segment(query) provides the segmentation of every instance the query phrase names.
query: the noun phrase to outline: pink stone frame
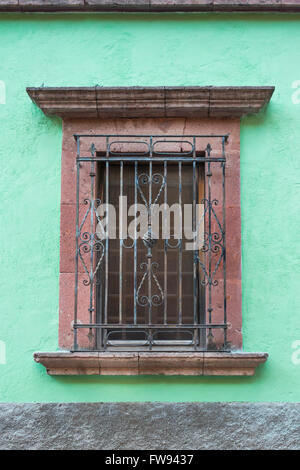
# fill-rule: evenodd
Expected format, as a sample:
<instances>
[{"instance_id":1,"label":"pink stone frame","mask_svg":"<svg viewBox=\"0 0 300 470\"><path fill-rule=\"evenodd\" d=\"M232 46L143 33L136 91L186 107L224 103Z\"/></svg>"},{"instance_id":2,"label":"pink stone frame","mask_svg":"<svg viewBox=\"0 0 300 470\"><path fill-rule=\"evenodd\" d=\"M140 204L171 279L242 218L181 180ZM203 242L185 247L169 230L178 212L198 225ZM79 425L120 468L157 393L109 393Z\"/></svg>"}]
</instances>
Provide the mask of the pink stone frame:
<instances>
[{"instance_id":1,"label":"pink stone frame","mask_svg":"<svg viewBox=\"0 0 300 470\"><path fill-rule=\"evenodd\" d=\"M76 146L73 134L80 134L164 134L179 135L216 134L221 135L230 134L226 146L226 245L227 267L227 316L229 324L228 339L233 350L242 350L242 316L241 269L241 218L240 195L240 118L200 118L121 118L119 119L63 119L63 134L61 176L61 222L60 255L60 285L59 308L59 347L68 350L72 349L73 343L73 333L72 326L74 311L75 255L76 178Z\"/></svg>"}]
</instances>

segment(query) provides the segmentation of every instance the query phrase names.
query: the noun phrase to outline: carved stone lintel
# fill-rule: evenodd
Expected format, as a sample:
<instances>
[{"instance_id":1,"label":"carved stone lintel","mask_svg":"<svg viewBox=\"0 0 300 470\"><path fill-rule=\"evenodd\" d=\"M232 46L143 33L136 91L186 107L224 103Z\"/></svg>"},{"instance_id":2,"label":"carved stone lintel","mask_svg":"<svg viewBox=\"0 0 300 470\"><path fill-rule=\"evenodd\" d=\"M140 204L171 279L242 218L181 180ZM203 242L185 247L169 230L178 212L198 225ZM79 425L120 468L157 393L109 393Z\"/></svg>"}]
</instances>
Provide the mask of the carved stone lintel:
<instances>
[{"instance_id":1,"label":"carved stone lintel","mask_svg":"<svg viewBox=\"0 0 300 470\"><path fill-rule=\"evenodd\" d=\"M253 376L257 367L268 359L268 353L240 353L176 352L172 353L154 352L131 352L125 353L103 352L37 352L33 355L35 361L45 366L49 375L178 375L207 376L211 375L218 376Z\"/></svg>"},{"instance_id":2,"label":"carved stone lintel","mask_svg":"<svg viewBox=\"0 0 300 470\"><path fill-rule=\"evenodd\" d=\"M27 88L27 92L33 101L48 116L56 115L65 118L119 118L150 117L161 118L184 117L214 117L218 118L227 117L241 117L245 115L258 113L270 100L275 87L194 87L59 87Z\"/></svg>"}]
</instances>

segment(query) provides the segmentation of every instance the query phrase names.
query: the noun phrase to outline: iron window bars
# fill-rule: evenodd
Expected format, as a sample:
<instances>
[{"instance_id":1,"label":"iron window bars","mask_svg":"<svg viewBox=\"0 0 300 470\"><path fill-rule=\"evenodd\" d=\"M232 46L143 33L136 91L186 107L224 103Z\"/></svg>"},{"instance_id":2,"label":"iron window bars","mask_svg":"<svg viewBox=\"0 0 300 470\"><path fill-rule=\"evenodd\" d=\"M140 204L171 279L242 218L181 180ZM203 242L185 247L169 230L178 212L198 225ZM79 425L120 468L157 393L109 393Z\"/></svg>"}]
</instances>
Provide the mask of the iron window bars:
<instances>
[{"instance_id":1,"label":"iron window bars","mask_svg":"<svg viewBox=\"0 0 300 470\"><path fill-rule=\"evenodd\" d=\"M73 351L84 350L100 351L107 350L129 351L186 350L204 351L229 350L227 339L225 211L225 146L228 135L196 135L192 136L164 135L74 135L77 145L75 291L75 302L73 327L74 339ZM161 238L162 230L156 235L152 231L153 204L173 204L175 200L184 213L183 205L189 202L192 207L192 229L194 233L201 231L202 243L192 250L185 250L187 241L182 233ZM126 196L134 205L143 204L147 214L147 225L141 238L137 238L137 219L133 219L134 234L132 238L123 235L121 227L123 214L127 217L119 203L118 196ZM111 229L110 213L112 201L119 214L116 239L104 235L104 219L107 224L106 229ZM162 227L167 222L163 208ZM100 213L101 203L108 204ZM174 221L171 228L175 230Z\"/></svg>"}]
</instances>

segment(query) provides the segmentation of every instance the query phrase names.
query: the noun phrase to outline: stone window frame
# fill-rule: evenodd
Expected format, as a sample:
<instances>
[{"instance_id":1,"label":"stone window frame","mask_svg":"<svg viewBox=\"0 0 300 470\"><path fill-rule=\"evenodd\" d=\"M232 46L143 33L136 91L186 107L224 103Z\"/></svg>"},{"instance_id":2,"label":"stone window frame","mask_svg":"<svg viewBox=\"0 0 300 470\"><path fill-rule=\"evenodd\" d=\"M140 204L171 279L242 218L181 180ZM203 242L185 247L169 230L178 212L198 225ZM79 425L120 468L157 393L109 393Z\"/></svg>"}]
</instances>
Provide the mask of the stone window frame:
<instances>
[{"instance_id":1,"label":"stone window frame","mask_svg":"<svg viewBox=\"0 0 300 470\"><path fill-rule=\"evenodd\" d=\"M59 346L62 350L55 352L38 352L34 354L35 361L44 365L49 375L232 375L245 376L254 375L257 366L267 360L268 353L246 353L242 351L241 272L240 161L240 144L239 139L240 117L258 112L269 102L275 87L89 87L68 88L28 88L27 92L33 101L49 116L56 115L63 119L62 163L61 180L61 213ZM206 134L229 134L227 146L226 206L227 228L228 316L230 327L229 333L233 352L70 352L71 344L74 297L74 238L76 195L75 187L76 159L76 147L73 134L161 134L184 135L199 134L199 129Z\"/></svg>"}]
</instances>

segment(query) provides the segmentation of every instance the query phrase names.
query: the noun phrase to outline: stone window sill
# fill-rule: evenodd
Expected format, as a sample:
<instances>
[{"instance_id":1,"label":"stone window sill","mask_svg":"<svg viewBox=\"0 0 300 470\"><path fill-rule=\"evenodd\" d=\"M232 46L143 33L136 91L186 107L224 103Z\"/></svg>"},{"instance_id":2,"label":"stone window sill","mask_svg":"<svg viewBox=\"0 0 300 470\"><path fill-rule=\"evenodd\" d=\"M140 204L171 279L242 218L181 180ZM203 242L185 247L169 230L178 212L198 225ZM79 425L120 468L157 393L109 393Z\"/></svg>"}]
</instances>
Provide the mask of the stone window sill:
<instances>
[{"instance_id":1,"label":"stone window sill","mask_svg":"<svg viewBox=\"0 0 300 470\"><path fill-rule=\"evenodd\" d=\"M176 375L199 376L253 376L258 366L267 361L268 353L251 353L195 352L190 353L186 352L171 353L167 352L127 352L123 353L105 352L74 352L61 351L57 352L34 352L34 360L44 365L49 375Z\"/></svg>"}]
</instances>

